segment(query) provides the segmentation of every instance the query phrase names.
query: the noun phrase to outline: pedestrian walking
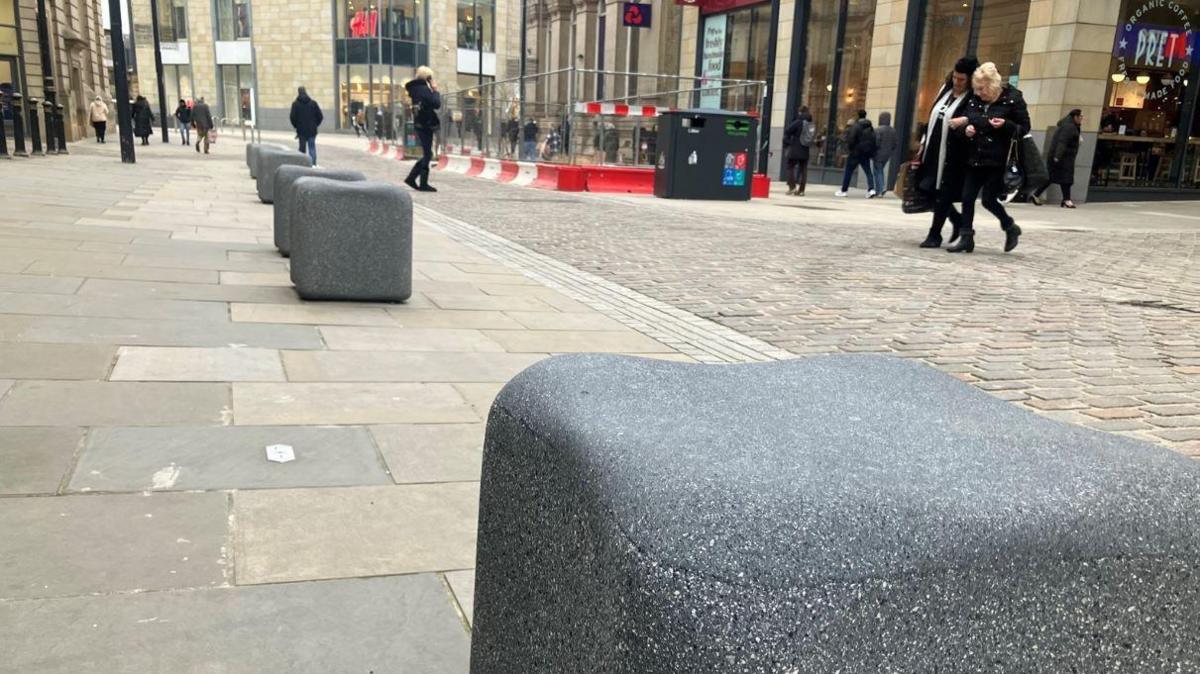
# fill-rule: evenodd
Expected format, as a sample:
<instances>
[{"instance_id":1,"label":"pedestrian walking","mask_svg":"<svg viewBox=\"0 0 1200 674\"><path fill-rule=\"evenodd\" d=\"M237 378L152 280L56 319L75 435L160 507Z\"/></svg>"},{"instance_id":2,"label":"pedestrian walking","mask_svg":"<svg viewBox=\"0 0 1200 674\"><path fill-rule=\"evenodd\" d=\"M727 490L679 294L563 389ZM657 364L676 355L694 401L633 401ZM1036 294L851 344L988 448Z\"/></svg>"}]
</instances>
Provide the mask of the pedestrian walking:
<instances>
[{"instance_id":1,"label":"pedestrian walking","mask_svg":"<svg viewBox=\"0 0 1200 674\"><path fill-rule=\"evenodd\" d=\"M838 197L847 197L851 181L857 168L861 167L867 178L868 189L867 198L874 198L876 194L875 180L871 163L877 148L877 143L874 129L864 109L857 112L857 121L850 128L846 139L847 155L841 190L834 194Z\"/></svg>"},{"instance_id":2,"label":"pedestrian walking","mask_svg":"<svg viewBox=\"0 0 1200 674\"><path fill-rule=\"evenodd\" d=\"M942 88L934 99L929 118L927 131L914 160L918 165L916 174L917 189L934 197L933 219L927 237L919 246L923 248L940 248L943 242L942 230L948 218L953 228L949 243L954 244L961 234L962 217L953 205L961 201L970 147L968 140L961 131L968 124L965 103L972 94L970 80L979 63L974 57L965 57L958 60Z\"/></svg>"},{"instance_id":3,"label":"pedestrian walking","mask_svg":"<svg viewBox=\"0 0 1200 674\"><path fill-rule=\"evenodd\" d=\"M877 146L873 159L876 194L880 196L889 191L888 182L888 177L885 171L888 164L892 159L898 146L898 135L892 124L892 116L889 111L880 113L878 126L875 131Z\"/></svg>"},{"instance_id":4,"label":"pedestrian walking","mask_svg":"<svg viewBox=\"0 0 1200 674\"><path fill-rule=\"evenodd\" d=\"M174 115L181 138L182 145L190 145L191 110L184 99L180 99Z\"/></svg>"},{"instance_id":5,"label":"pedestrian walking","mask_svg":"<svg viewBox=\"0 0 1200 674\"><path fill-rule=\"evenodd\" d=\"M366 134L365 117L365 112L363 109L359 109L354 115L353 120L353 127L357 137L361 137L361 135Z\"/></svg>"},{"instance_id":6,"label":"pedestrian walking","mask_svg":"<svg viewBox=\"0 0 1200 674\"><path fill-rule=\"evenodd\" d=\"M1018 244L1021 229L998 201L1004 193L1004 175L1014 140L1022 137L1030 128L1028 109L1021 92L1003 81L993 62L986 62L977 68L972 79L974 95L967 100L965 109L968 122L964 130L970 146L967 170L963 189L962 228L959 242L947 252L972 252L974 248L974 230L975 200L979 198L982 206L997 217L1005 234L1005 253L1013 250Z\"/></svg>"},{"instance_id":7,"label":"pedestrian walking","mask_svg":"<svg viewBox=\"0 0 1200 674\"><path fill-rule=\"evenodd\" d=\"M1059 122L1050 144L1047 154L1049 161L1049 175L1051 183L1059 185L1062 193L1061 207L1072 209L1076 207L1071 197L1071 190L1074 182L1075 162L1079 150L1083 118L1081 109L1073 109ZM1030 199L1038 207L1045 202L1040 197L1049 185L1049 183L1039 188Z\"/></svg>"},{"instance_id":8,"label":"pedestrian walking","mask_svg":"<svg viewBox=\"0 0 1200 674\"><path fill-rule=\"evenodd\" d=\"M815 124L807 106L803 106L797 111L797 116L785 129L783 143L786 149L788 195L804 196L806 188L808 167L811 147L815 140L816 132Z\"/></svg>"},{"instance_id":9,"label":"pedestrian walking","mask_svg":"<svg viewBox=\"0 0 1200 674\"><path fill-rule=\"evenodd\" d=\"M134 124L135 135L142 139L141 145L149 145L148 139L153 132L153 126L155 118L146 98L140 95L136 99L132 111L132 116Z\"/></svg>"},{"instance_id":10,"label":"pedestrian walking","mask_svg":"<svg viewBox=\"0 0 1200 674\"><path fill-rule=\"evenodd\" d=\"M508 157L513 158L518 156L517 148L520 128L520 124L518 119L514 117L508 120L507 124L504 129L504 132L507 137L509 144L509 148Z\"/></svg>"},{"instance_id":11,"label":"pedestrian walking","mask_svg":"<svg viewBox=\"0 0 1200 674\"><path fill-rule=\"evenodd\" d=\"M379 140L383 140L385 127L384 112L382 107L376 107L374 117L374 127L376 138Z\"/></svg>"},{"instance_id":12,"label":"pedestrian walking","mask_svg":"<svg viewBox=\"0 0 1200 674\"><path fill-rule=\"evenodd\" d=\"M289 120L296 132L299 143L299 152L308 154L313 166L317 166L317 152L315 142L319 127L323 121L323 114L318 103L308 95L305 87L301 86L291 108Z\"/></svg>"},{"instance_id":13,"label":"pedestrian walking","mask_svg":"<svg viewBox=\"0 0 1200 674\"><path fill-rule=\"evenodd\" d=\"M108 105L103 100L101 96L97 95L89 106L89 117L95 132L98 143L105 144L105 136L109 111Z\"/></svg>"},{"instance_id":14,"label":"pedestrian walking","mask_svg":"<svg viewBox=\"0 0 1200 674\"><path fill-rule=\"evenodd\" d=\"M437 110L442 106L442 100L433 80L433 71L427 66L421 66L417 69L415 78L404 85L414 107L413 120L414 128L422 148L422 156L414 165L404 182L415 190L436 193L437 189L429 184L430 165L433 158L432 148L433 136L440 126Z\"/></svg>"},{"instance_id":15,"label":"pedestrian walking","mask_svg":"<svg viewBox=\"0 0 1200 674\"><path fill-rule=\"evenodd\" d=\"M208 154L210 145L209 135L213 127L213 120L210 109L202 95L194 104L192 110L192 124L197 132L197 142L195 146L198 153L201 151L201 144L203 144L203 150L204 154Z\"/></svg>"},{"instance_id":16,"label":"pedestrian walking","mask_svg":"<svg viewBox=\"0 0 1200 674\"><path fill-rule=\"evenodd\" d=\"M539 128L536 122L533 118L529 118L523 129L523 150L521 159L528 161L533 161L537 159L537 143L539 132Z\"/></svg>"}]
</instances>

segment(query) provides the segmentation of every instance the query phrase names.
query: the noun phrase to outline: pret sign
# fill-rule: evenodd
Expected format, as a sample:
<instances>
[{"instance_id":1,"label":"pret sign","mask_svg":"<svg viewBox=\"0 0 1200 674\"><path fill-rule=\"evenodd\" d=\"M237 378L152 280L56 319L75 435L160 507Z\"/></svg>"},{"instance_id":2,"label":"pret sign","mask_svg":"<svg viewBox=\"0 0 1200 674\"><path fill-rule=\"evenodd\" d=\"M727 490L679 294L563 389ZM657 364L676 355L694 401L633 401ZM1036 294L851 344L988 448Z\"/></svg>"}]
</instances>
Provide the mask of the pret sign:
<instances>
[{"instance_id":1,"label":"pret sign","mask_svg":"<svg viewBox=\"0 0 1200 674\"><path fill-rule=\"evenodd\" d=\"M623 25L632 28L651 28L651 14L652 8L650 4L631 2L624 2L622 7Z\"/></svg>"},{"instance_id":2,"label":"pret sign","mask_svg":"<svg viewBox=\"0 0 1200 674\"><path fill-rule=\"evenodd\" d=\"M1146 87L1145 98L1151 100L1164 99L1188 77L1196 58L1196 35L1187 9L1174 0L1148 0L1134 6L1117 35L1114 50L1117 72L1127 79L1134 79L1140 75L1150 76L1150 81Z\"/></svg>"}]
</instances>

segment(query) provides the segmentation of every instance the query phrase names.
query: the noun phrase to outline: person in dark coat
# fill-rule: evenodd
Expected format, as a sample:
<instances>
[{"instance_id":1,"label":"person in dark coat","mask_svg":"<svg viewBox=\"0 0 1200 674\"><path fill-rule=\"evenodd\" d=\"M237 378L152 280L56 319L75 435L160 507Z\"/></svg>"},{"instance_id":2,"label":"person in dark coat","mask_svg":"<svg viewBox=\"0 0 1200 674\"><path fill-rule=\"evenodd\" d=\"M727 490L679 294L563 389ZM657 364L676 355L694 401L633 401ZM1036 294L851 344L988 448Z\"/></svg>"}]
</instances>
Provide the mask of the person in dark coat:
<instances>
[{"instance_id":1,"label":"person in dark coat","mask_svg":"<svg viewBox=\"0 0 1200 674\"><path fill-rule=\"evenodd\" d=\"M857 120L850 128L846 139L847 155L841 190L835 193L838 198L847 196L851 180L857 168L861 167L866 175L868 188L867 197L872 198L876 196L875 179L871 163L877 148L874 129L864 110L859 110L857 114Z\"/></svg>"},{"instance_id":2,"label":"person in dark coat","mask_svg":"<svg viewBox=\"0 0 1200 674\"><path fill-rule=\"evenodd\" d=\"M1072 208L1076 207L1071 197L1071 189L1074 181L1075 161L1079 150L1083 117L1080 109L1073 109L1059 122L1048 149L1047 154L1050 183L1059 185L1062 193L1061 207ZM1030 200L1037 205L1042 205L1041 195L1048 188L1049 183L1036 190Z\"/></svg>"},{"instance_id":3,"label":"person in dark coat","mask_svg":"<svg viewBox=\"0 0 1200 674\"><path fill-rule=\"evenodd\" d=\"M785 128L783 142L786 149L785 155L787 170L788 195L803 196L806 189L808 166L811 147L816 135L814 122L807 106L802 106L798 111L796 118Z\"/></svg>"},{"instance_id":4,"label":"person in dark coat","mask_svg":"<svg viewBox=\"0 0 1200 674\"><path fill-rule=\"evenodd\" d=\"M213 127L213 120L210 109L202 95L193 105L191 119L193 128L196 129L198 140L195 146L197 152L200 152L201 144L203 144L205 154L209 154L210 140L209 135Z\"/></svg>"},{"instance_id":5,"label":"person in dark coat","mask_svg":"<svg viewBox=\"0 0 1200 674\"><path fill-rule=\"evenodd\" d=\"M972 252L974 248L974 231L975 199L979 198L983 207L997 217L1005 234L1005 253L1014 250L1022 231L998 200L1004 193L1004 175L1013 139L1019 139L1030 130L1030 121L1027 106L1020 91L1005 83L992 61L981 65L973 75L974 96L967 101L966 108L967 125L962 131L969 141L970 151L963 191L962 228L959 242L947 252Z\"/></svg>"},{"instance_id":6,"label":"person in dark coat","mask_svg":"<svg viewBox=\"0 0 1200 674\"><path fill-rule=\"evenodd\" d=\"M319 127L323 121L323 114L318 103L309 96L305 88L301 86L298 90L298 94L292 105L290 113L290 122L296 132L299 142L299 152L309 154L313 166L317 166L317 153L315 142Z\"/></svg>"},{"instance_id":7,"label":"person in dark coat","mask_svg":"<svg viewBox=\"0 0 1200 674\"><path fill-rule=\"evenodd\" d=\"M914 160L918 165L916 173L917 189L935 197L932 222L926 238L919 246L923 248L940 248L943 242L942 229L948 218L953 228L949 243L953 244L960 236L962 219L954 204L961 201L969 151L969 145L965 136L958 132L968 123L965 114L967 100L973 95L970 79L979 63L974 57L964 57L957 61L945 84L934 99L924 137Z\"/></svg>"},{"instance_id":8,"label":"person in dark coat","mask_svg":"<svg viewBox=\"0 0 1200 674\"><path fill-rule=\"evenodd\" d=\"M185 100L180 99L174 115L181 138L182 144L186 146L190 144L190 130L192 113Z\"/></svg>"},{"instance_id":9,"label":"person in dark coat","mask_svg":"<svg viewBox=\"0 0 1200 674\"><path fill-rule=\"evenodd\" d=\"M433 81L433 72L427 65L417 68L416 77L404 86L412 102L414 110L413 124L424 154L414 165L404 182L417 191L436 192L436 188L429 185L430 164L433 158L432 146L434 133L441 127L437 111L442 107L442 100Z\"/></svg>"},{"instance_id":10,"label":"person in dark coat","mask_svg":"<svg viewBox=\"0 0 1200 674\"><path fill-rule=\"evenodd\" d=\"M882 112L879 116L879 123L875 130L876 142L876 151L873 157L873 164L877 194L881 196L889 190L886 169L887 165L892 159L898 147L898 133L892 126L892 116L890 112Z\"/></svg>"},{"instance_id":11,"label":"person in dark coat","mask_svg":"<svg viewBox=\"0 0 1200 674\"><path fill-rule=\"evenodd\" d=\"M148 137L153 134L153 124L155 120L154 116L146 98L139 95L135 101L132 110L132 116L134 124L135 135L142 139L142 145L149 145Z\"/></svg>"}]
</instances>

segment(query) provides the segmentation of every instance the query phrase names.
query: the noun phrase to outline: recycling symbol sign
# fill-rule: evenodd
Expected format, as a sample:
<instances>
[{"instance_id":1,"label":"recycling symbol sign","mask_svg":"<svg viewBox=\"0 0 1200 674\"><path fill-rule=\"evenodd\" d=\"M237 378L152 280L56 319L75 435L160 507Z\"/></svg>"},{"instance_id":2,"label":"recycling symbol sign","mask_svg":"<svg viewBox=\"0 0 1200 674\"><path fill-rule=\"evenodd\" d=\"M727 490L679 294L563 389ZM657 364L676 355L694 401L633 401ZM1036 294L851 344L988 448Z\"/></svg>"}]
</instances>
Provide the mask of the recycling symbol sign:
<instances>
[{"instance_id":1,"label":"recycling symbol sign","mask_svg":"<svg viewBox=\"0 0 1200 674\"><path fill-rule=\"evenodd\" d=\"M623 25L632 28L651 28L651 5L647 3L628 2L624 2L622 15L623 17Z\"/></svg>"}]
</instances>

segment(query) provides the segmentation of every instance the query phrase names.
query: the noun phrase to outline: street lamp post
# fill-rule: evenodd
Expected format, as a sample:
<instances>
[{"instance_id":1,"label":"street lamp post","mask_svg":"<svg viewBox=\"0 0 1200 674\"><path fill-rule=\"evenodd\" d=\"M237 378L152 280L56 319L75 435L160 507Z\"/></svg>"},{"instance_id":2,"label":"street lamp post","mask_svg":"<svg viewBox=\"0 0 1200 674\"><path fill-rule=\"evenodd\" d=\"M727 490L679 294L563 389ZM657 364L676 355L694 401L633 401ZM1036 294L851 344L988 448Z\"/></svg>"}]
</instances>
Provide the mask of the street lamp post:
<instances>
[{"instance_id":1,"label":"street lamp post","mask_svg":"<svg viewBox=\"0 0 1200 674\"><path fill-rule=\"evenodd\" d=\"M167 115L167 106L165 96L164 73L161 50L158 7L158 0L150 0L153 45L159 104L161 126L163 143L169 143L169 135Z\"/></svg>"},{"instance_id":2,"label":"street lamp post","mask_svg":"<svg viewBox=\"0 0 1200 674\"><path fill-rule=\"evenodd\" d=\"M121 157L123 163L136 163L131 122L131 107L129 101L129 88L126 55L123 34L123 26L121 0L108 0L112 22L110 32L114 82L116 90L117 116L118 120Z\"/></svg>"},{"instance_id":3,"label":"street lamp post","mask_svg":"<svg viewBox=\"0 0 1200 674\"><path fill-rule=\"evenodd\" d=\"M520 13L520 27L519 47L520 51L519 60L519 90L518 94L519 98L519 120L526 120L525 82L527 63L527 0L521 0Z\"/></svg>"}]
</instances>

